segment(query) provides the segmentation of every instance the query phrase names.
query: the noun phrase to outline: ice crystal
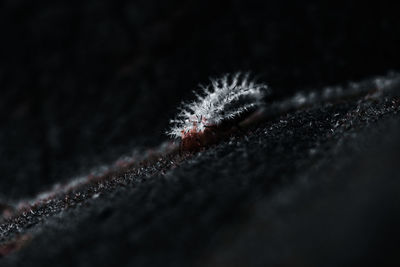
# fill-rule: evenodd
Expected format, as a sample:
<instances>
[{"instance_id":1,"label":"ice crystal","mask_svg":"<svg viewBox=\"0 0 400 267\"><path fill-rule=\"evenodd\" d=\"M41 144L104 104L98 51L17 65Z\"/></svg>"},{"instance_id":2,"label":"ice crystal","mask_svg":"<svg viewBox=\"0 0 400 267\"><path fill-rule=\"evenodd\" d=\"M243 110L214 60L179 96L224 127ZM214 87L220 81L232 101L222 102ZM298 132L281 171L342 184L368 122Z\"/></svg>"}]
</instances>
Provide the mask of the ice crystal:
<instances>
[{"instance_id":1,"label":"ice crystal","mask_svg":"<svg viewBox=\"0 0 400 267\"><path fill-rule=\"evenodd\" d=\"M211 84L207 86L200 86L200 93L195 92L196 100L189 103L183 103L179 109L180 111L176 118L170 121L172 125L170 130L166 132L170 136L176 138L184 138L187 133L202 133L208 127L219 125L221 122L233 119L252 109L261 106L263 102L263 97L268 91L268 86L264 84L249 80L249 74L237 73L233 75L227 74L220 78L216 79L211 79Z\"/></svg>"}]
</instances>

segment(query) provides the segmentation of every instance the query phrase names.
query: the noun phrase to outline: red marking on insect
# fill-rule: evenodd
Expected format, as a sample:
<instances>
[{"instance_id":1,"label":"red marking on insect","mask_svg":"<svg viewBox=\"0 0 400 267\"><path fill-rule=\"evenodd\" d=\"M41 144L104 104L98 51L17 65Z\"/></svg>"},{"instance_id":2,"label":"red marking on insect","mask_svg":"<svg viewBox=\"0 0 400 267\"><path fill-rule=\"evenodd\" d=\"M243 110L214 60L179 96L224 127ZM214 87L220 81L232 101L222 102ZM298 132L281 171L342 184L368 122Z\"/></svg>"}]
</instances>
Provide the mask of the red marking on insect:
<instances>
[{"instance_id":1,"label":"red marking on insect","mask_svg":"<svg viewBox=\"0 0 400 267\"><path fill-rule=\"evenodd\" d=\"M201 86L202 91L196 94L196 101L184 104L180 112L175 119L171 120L172 125L167 134L172 137L181 139L180 146L180 151L185 150L193 151L200 150L206 146L215 143L223 137L229 135L236 129L238 129L238 122L251 112L263 105L263 97L268 91L268 87L264 84L256 83L248 79L249 74L237 73L233 75L225 75L218 79L212 79L211 84L205 87Z\"/></svg>"}]
</instances>

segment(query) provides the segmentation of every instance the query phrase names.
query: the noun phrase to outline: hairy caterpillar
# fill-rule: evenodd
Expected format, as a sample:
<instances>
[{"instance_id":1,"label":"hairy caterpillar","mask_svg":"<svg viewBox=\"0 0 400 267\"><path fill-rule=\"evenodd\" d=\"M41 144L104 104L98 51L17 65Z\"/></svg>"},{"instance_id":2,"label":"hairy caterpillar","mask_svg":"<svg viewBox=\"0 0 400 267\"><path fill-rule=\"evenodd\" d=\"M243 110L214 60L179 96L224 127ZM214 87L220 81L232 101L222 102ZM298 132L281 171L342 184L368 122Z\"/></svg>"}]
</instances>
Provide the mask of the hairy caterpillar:
<instances>
[{"instance_id":1,"label":"hairy caterpillar","mask_svg":"<svg viewBox=\"0 0 400 267\"><path fill-rule=\"evenodd\" d=\"M211 84L207 86L200 86L200 93L194 92L197 100L187 103L183 103L176 118L170 121L172 125L170 130L166 134L177 139L181 138L181 147L186 150L192 150L214 142L217 138L217 129L221 129L226 122L239 118L263 105L263 98L269 91L268 86L262 83L257 83L253 80L249 80L249 73L243 74L239 72L233 75L228 74L216 79L211 79Z\"/></svg>"}]
</instances>

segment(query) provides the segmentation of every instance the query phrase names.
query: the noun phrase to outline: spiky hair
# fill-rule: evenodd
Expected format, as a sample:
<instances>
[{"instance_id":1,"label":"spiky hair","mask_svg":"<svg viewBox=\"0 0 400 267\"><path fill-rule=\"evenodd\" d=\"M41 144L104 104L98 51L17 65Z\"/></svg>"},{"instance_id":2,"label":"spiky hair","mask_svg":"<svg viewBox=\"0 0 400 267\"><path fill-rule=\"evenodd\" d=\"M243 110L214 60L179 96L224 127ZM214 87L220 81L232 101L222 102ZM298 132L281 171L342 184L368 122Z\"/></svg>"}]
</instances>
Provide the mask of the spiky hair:
<instances>
[{"instance_id":1,"label":"spiky hair","mask_svg":"<svg viewBox=\"0 0 400 267\"><path fill-rule=\"evenodd\" d=\"M249 73L243 74L239 72L233 75L228 74L216 79L211 79L211 84L207 86L200 86L200 93L194 92L197 100L187 103L182 103L176 118L170 121L172 125L170 130L166 132L170 136L176 138L183 138L188 133L201 133L208 127L217 125L224 121L233 119L251 109L261 106L263 102L263 97L268 91L268 86L261 83L259 84L252 80L249 80Z\"/></svg>"}]
</instances>

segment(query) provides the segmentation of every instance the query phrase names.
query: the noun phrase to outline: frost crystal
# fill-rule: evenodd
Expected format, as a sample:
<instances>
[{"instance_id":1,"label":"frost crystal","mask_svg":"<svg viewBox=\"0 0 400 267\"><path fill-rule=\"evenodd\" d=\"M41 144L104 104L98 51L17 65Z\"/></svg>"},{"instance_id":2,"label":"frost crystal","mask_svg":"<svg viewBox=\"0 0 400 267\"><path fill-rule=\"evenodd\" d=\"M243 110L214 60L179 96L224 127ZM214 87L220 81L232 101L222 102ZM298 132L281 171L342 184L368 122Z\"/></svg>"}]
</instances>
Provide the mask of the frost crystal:
<instances>
[{"instance_id":1,"label":"frost crystal","mask_svg":"<svg viewBox=\"0 0 400 267\"><path fill-rule=\"evenodd\" d=\"M202 133L208 127L217 125L224 121L235 118L249 110L263 105L263 97L268 90L267 84L258 84L249 79L249 74L237 73L233 75L227 74L218 79L211 79L211 84L205 87L200 85L201 94L195 93L197 100L189 103L183 103L179 109L180 111L176 118L170 121L172 125L171 129L166 133L170 136L177 138L183 138L190 133Z\"/></svg>"}]
</instances>

